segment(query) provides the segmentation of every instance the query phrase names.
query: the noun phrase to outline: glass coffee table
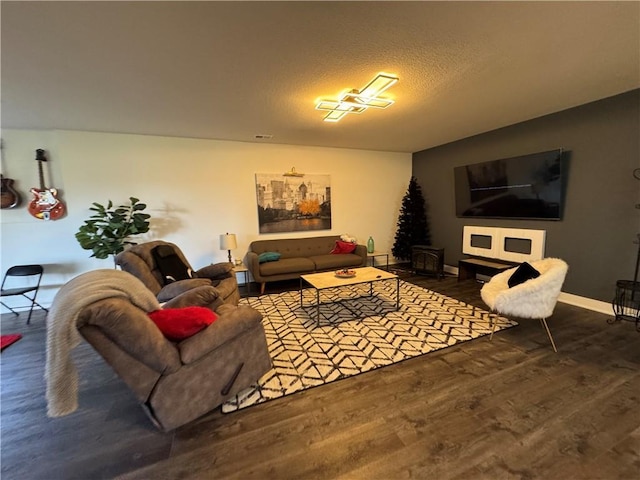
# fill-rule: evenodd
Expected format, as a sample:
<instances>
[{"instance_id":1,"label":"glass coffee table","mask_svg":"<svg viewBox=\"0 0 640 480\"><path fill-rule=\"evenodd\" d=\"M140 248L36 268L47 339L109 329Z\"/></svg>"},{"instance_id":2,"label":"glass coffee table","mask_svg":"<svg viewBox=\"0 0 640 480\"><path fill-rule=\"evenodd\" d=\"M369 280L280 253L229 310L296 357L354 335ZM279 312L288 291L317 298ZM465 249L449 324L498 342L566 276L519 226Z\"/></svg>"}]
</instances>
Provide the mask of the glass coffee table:
<instances>
[{"instance_id":1,"label":"glass coffee table","mask_svg":"<svg viewBox=\"0 0 640 480\"><path fill-rule=\"evenodd\" d=\"M369 296L374 296L373 283L388 280L396 280L396 303L395 307L398 311L400 303L399 277L391 272L372 267L362 267L358 268L348 269L354 272L354 276L346 277L338 276L336 271L308 274L300 276L300 306L304 307L303 296L303 282L305 282L315 289L315 304L309 305L316 308L316 321L318 326L320 322L320 307L323 303L320 300L320 295L322 291L329 289L345 287L361 284L369 284ZM326 302L324 304L341 302L346 299L342 299Z\"/></svg>"}]
</instances>

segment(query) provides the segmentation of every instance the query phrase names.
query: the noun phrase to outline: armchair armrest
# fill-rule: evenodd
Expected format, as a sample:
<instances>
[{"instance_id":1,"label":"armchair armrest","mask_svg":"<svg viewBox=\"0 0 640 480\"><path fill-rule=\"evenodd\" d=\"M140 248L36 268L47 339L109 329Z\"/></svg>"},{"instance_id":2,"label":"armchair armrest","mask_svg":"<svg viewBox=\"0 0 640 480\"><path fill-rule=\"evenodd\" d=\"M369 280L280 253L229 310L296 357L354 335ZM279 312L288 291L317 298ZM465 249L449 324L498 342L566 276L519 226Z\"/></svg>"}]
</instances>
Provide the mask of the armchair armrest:
<instances>
[{"instance_id":1,"label":"armchair armrest","mask_svg":"<svg viewBox=\"0 0 640 480\"><path fill-rule=\"evenodd\" d=\"M181 367L178 350L161 332L149 318L146 312L121 298L108 298L91 304L80 313L76 324L81 333L84 326L92 326L100 330L104 336L129 355L160 374L173 373Z\"/></svg>"},{"instance_id":2,"label":"armchair armrest","mask_svg":"<svg viewBox=\"0 0 640 480\"><path fill-rule=\"evenodd\" d=\"M250 251L245 255L245 264L255 281L261 282L264 280L260 274L260 268L259 257L257 253Z\"/></svg>"},{"instance_id":3,"label":"armchair armrest","mask_svg":"<svg viewBox=\"0 0 640 480\"><path fill-rule=\"evenodd\" d=\"M353 253L362 257L362 261L361 266L366 266L367 258L367 246L358 244L355 249Z\"/></svg>"},{"instance_id":4,"label":"armchair armrest","mask_svg":"<svg viewBox=\"0 0 640 480\"><path fill-rule=\"evenodd\" d=\"M222 345L258 325L261 325L262 316L259 312L252 308L247 306L238 306L224 305L218 310L219 318L204 330L178 344L181 359L183 364L188 364L196 361Z\"/></svg>"},{"instance_id":5,"label":"armchair armrest","mask_svg":"<svg viewBox=\"0 0 640 480\"><path fill-rule=\"evenodd\" d=\"M222 262L220 263L208 265L196 271L195 274L196 276L201 278L218 279L222 279L227 278L232 275L233 264L229 262Z\"/></svg>"},{"instance_id":6,"label":"armchair armrest","mask_svg":"<svg viewBox=\"0 0 640 480\"><path fill-rule=\"evenodd\" d=\"M157 297L159 302L166 302L192 289L202 286L211 286L210 280L203 278L194 278L177 281L169 284L165 286L158 292Z\"/></svg>"},{"instance_id":7,"label":"armchair armrest","mask_svg":"<svg viewBox=\"0 0 640 480\"><path fill-rule=\"evenodd\" d=\"M209 284L211 283L207 280L208 285L203 285L192 288L180 294L168 301L163 306L163 308L180 308L190 306L202 306L214 310L224 303L220 295L220 291Z\"/></svg>"}]
</instances>

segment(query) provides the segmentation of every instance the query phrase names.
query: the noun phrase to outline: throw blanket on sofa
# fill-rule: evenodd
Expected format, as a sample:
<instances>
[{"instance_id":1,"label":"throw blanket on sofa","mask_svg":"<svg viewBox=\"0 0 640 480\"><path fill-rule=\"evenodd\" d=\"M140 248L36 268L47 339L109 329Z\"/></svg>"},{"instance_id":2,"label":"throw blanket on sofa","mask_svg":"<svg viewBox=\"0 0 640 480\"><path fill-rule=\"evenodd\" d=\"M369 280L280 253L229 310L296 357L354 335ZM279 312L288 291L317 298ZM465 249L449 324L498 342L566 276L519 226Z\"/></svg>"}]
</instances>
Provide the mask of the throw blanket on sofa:
<instances>
[{"instance_id":1,"label":"throw blanket on sofa","mask_svg":"<svg viewBox=\"0 0 640 480\"><path fill-rule=\"evenodd\" d=\"M76 324L80 311L87 306L99 300L116 297L128 299L135 305L147 312L161 309L160 305L154 295L134 275L118 270L109 270L105 269L87 272L74 278L63 286L56 295L47 318L47 354L45 371L47 407L47 416L54 417L63 416L71 413L78 408L78 374L72 360L71 351L81 340Z\"/></svg>"}]
</instances>

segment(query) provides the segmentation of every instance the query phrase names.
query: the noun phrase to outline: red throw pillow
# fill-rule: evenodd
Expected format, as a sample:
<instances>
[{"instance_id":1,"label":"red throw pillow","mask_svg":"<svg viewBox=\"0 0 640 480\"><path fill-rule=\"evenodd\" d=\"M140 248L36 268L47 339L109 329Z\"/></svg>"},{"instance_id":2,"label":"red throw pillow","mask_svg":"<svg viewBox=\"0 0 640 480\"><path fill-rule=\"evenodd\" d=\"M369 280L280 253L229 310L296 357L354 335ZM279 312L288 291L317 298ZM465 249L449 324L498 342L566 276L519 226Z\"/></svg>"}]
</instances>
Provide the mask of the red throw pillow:
<instances>
[{"instance_id":1,"label":"red throw pillow","mask_svg":"<svg viewBox=\"0 0 640 480\"><path fill-rule=\"evenodd\" d=\"M198 306L193 306L189 307L162 309L148 313L149 317L169 340L178 341L185 339L197 333L211 324L217 319L217 315L212 311L207 308Z\"/></svg>"},{"instance_id":2,"label":"red throw pillow","mask_svg":"<svg viewBox=\"0 0 640 480\"><path fill-rule=\"evenodd\" d=\"M334 249L329 253L334 254L346 254L351 253L356 250L357 244L354 243L337 240Z\"/></svg>"}]
</instances>

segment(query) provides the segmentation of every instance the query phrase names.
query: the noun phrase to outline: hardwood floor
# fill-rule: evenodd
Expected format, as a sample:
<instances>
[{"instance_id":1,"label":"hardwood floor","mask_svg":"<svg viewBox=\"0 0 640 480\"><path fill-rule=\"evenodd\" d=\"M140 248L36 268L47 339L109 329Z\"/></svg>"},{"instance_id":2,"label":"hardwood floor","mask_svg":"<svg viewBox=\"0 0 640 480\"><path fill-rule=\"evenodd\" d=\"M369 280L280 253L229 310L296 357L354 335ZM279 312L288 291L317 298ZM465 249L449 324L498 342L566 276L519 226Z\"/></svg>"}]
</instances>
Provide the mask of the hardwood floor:
<instances>
[{"instance_id":1,"label":"hardwood floor","mask_svg":"<svg viewBox=\"0 0 640 480\"><path fill-rule=\"evenodd\" d=\"M293 479L590 479L637 479L640 475L640 336L631 323L606 324L608 316L560 303L548 323L560 352L555 355L539 322L521 319L520 326L496 334L492 342L486 337L230 414L215 411L171 433L157 432L122 382L85 342L73 352L80 371L80 410L67 417L47 419L44 392L45 328L43 311L27 327L23 316L2 315L2 333L22 333L24 338L1 353L1 479L216 479L220 478ZM472 280L460 282L451 277L440 280L403 273L402 278L482 308L480 284ZM297 282L279 285L279 289L297 288Z\"/></svg>"}]
</instances>

